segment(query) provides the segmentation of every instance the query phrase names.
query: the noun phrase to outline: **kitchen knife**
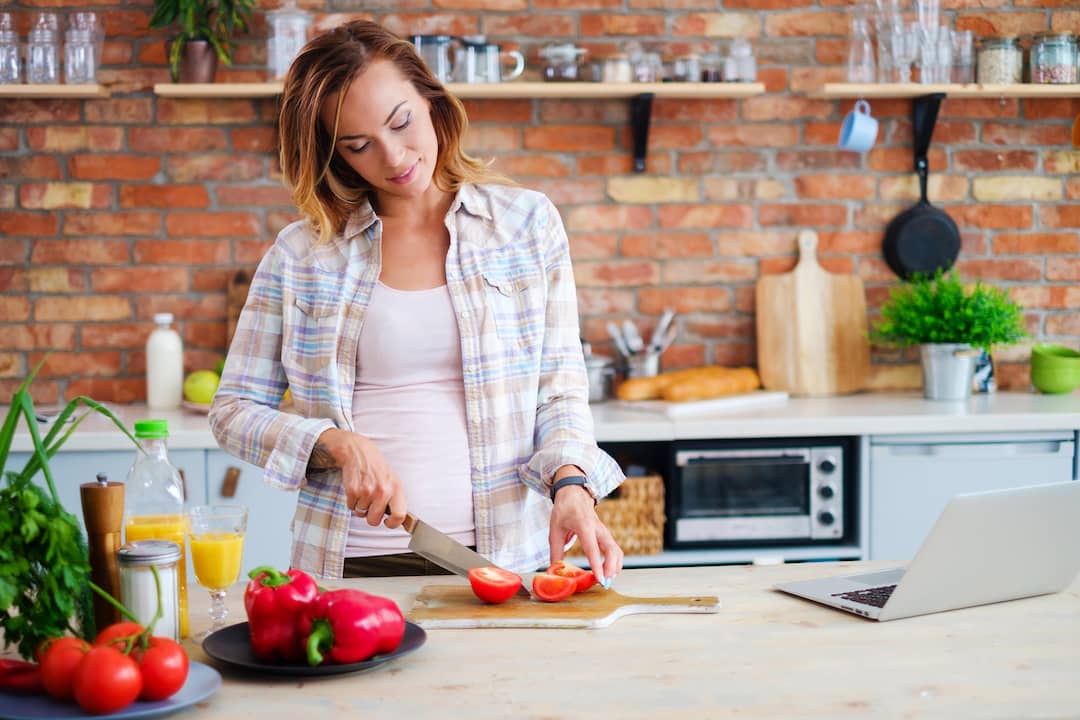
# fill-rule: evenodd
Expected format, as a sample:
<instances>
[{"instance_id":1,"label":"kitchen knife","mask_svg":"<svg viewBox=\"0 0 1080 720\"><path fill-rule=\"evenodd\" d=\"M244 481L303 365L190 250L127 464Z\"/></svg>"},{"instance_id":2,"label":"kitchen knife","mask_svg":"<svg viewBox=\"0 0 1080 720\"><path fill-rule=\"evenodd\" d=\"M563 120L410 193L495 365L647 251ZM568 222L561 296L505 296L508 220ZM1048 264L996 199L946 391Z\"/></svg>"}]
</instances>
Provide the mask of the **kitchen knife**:
<instances>
[{"instance_id":1,"label":"kitchen knife","mask_svg":"<svg viewBox=\"0 0 1080 720\"><path fill-rule=\"evenodd\" d=\"M406 513L406 517L403 526L411 535L409 546L410 550L432 562L460 576L467 577L470 569L495 565L491 561L429 525L410 513ZM523 583L516 593L525 597L532 597L527 583Z\"/></svg>"}]
</instances>

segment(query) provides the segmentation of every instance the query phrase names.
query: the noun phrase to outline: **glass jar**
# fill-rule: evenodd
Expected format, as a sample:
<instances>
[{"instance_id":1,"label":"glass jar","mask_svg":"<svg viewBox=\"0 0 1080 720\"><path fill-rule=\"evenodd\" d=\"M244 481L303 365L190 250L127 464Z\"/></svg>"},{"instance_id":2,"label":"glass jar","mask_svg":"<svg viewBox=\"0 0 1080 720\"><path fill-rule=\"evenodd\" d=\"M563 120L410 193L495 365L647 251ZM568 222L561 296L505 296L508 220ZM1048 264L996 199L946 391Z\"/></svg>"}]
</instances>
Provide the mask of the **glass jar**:
<instances>
[{"instance_id":1,"label":"glass jar","mask_svg":"<svg viewBox=\"0 0 1080 720\"><path fill-rule=\"evenodd\" d=\"M28 36L26 55L26 78L28 83L42 84L59 83L60 57L60 48L57 16L53 13L43 12L38 14L36 21Z\"/></svg>"},{"instance_id":2,"label":"glass jar","mask_svg":"<svg viewBox=\"0 0 1080 720\"><path fill-rule=\"evenodd\" d=\"M696 54L688 54L676 58L672 67L672 79L676 82L701 82L701 69L702 65L700 56Z\"/></svg>"},{"instance_id":3,"label":"glass jar","mask_svg":"<svg viewBox=\"0 0 1080 720\"><path fill-rule=\"evenodd\" d=\"M306 43L309 29L312 23L312 14L296 7L295 0L286 0L281 7L266 14L267 21L270 31L267 42L268 60L271 76L276 79L284 78L294 60Z\"/></svg>"},{"instance_id":4,"label":"glass jar","mask_svg":"<svg viewBox=\"0 0 1080 720\"><path fill-rule=\"evenodd\" d=\"M577 81L581 79L580 58L586 53L586 49L577 47L572 44L547 45L539 51L539 56L544 60L543 75L545 81Z\"/></svg>"},{"instance_id":5,"label":"glass jar","mask_svg":"<svg viewBox=\"0 0 1080 720\"><path fill-rule=\"evenodd\" d=\"M160 584L162 615L155 626L153 634L177 640L181 640L179 616L179 581L178 564L181 558L181 546L175 542L163 540L141 540L128 543L118 548L117 555L120 577L121 601L132 613L144 627L149 625L156 613L158 600L158 584ZM156 583L152 568L156 569L158 578Z\"/></svg>"},{"instance_id":6,"label":"glass jar","mask_svg":"<svg viewBox=\"0 0 1080 720\"><path fill-rule=\"evenodd\" d=\"M16 84L21 82L21 61L19 55L19 37L10 14L4 11L0 16L0 84Z\"/></svg>"},{"instance_id":7,"label":"glass jar","mask_svg":"<svg viewBox=\"0 0 1080 720\"><path fill-rule=\"evenodd\" d=\"M981 41L977 57L977 82L983 84L1013 84L1022 82L1023 51L1016 37L1002 37L998 38L985 38Z\"/></svg>"},{"instance_id":8,"label":"glass jar","mask_svg":"<svg viewBox=\"0 0 1080 720\"><path fill-rule=\"evenodd\" d=\"M628 56L624 53L617 53L605 59L603 70L603 81L606 83L629 83L632 79L632 67Z\"/></svg>"},{"instance_id":9,"label":"glass jar","mask_svg":"<svg viewBox=\"0 0 1080 720\"><path fill-rule=\"evenodd\" d=\"M1052 84L1071 84L1077 82L1077 52L1076 37L1071 33L1041 33L1036 35L1030 50L1030 79L1031 83Z\"/></svg>"}]
</instances>

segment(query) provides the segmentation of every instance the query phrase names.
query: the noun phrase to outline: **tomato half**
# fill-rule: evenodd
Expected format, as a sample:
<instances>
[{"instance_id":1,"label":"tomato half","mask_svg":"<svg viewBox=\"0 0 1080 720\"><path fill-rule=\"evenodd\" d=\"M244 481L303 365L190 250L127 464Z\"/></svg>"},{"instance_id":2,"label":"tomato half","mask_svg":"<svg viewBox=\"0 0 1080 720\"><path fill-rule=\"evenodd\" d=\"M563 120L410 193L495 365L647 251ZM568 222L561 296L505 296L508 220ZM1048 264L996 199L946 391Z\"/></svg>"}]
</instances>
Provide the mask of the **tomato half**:
<instances>
[{"instance_id":1,"label":"tomato half","mask_svg":"<svg viewBox=\"0 0 1080 720\"><path fill-rule=\"evenodd\" d=\"M596 582L595 574L591 572L565 562L566 561L558 561L550 566L546 571L550 574L571 578L575 580L575 593L583 592L593 586Z\"/></svg>"},{"instance_id":2,"label":"tomato half","mask_svg":"<svg viewBox=\"0 0 1080 720\"><path fill-rule=\"evenodd\" d=\"M468 577L473 591L477 597L486 602L496 604L504 602L514 595L523 582L521 577L509 571L493 566L474 568L469 570Z\"/></svg>"},{"instance_id":3,"label":"tomato half","mask_svg":"<svg viewBox=\"0 0 1080 720\"><path fill-rule=\"evenodd\" d=\"M40 665L43 687L48 695L59 700L71 700L73 696L73 678L76 668L92 647L80 638L67 636L49 641L41 653Z\"/></svg>"},{"instance_id":4,"label":"tomato half","mask_svg":"<svg viewBox=\"0 0 1080 720\"><path fill-rule=\"evenodd\" d=\"M544 572L534 575L532 585L532 593L538 598L546 602L557 602L565 599L573 594L576 588L576 579Z\"/></svg>"},{"instance_id":5,"label":"tomato half","mask_svg":"<svg viewBox=\"0 0 1080 720\"><path fill-rule=\"evenodd\" d=\"M144 683L138 698L143 700L152 701L162 700L171 696L181 689L185 682L189 671L189 659L181 645L168 637L152 636L149 640L149 647L145 649L138 645L132 654L138 663Z\"/></svg>"},{"instance_id":6,"label":"tomato half","mask_svg":"<svg viewBox=\"0 0 1080 720\"><path fill-rule=\"evenodd\" d=\"M74 698L82 709L93 714L114 713L130 705L138 696L142 687L142 675L135 661L112 646L99 646L90 650L75 669L73 680Z\"/></svg>"}]
</instances>

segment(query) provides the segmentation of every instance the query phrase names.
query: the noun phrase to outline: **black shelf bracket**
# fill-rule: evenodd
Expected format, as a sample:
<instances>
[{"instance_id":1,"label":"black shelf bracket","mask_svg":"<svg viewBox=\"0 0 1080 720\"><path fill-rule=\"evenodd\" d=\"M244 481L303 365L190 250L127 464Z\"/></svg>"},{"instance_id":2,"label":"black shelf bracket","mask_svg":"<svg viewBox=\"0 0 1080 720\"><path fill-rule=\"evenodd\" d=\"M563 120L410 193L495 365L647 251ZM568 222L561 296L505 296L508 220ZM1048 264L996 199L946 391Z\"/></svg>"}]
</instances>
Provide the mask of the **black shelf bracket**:
<instances>
[{"instance_id":1,"label":"black shelf bracket","mask_svg":"<svg viewBox=\"0 0 1080 720\"><path fill-rule=\"evenodd\" d=\"M654 93L642 93L631 98L630 119L633 143L633 172L642 173L646 171L646 159L648 148L648 137Z\"/></svg>"}]
</instances>

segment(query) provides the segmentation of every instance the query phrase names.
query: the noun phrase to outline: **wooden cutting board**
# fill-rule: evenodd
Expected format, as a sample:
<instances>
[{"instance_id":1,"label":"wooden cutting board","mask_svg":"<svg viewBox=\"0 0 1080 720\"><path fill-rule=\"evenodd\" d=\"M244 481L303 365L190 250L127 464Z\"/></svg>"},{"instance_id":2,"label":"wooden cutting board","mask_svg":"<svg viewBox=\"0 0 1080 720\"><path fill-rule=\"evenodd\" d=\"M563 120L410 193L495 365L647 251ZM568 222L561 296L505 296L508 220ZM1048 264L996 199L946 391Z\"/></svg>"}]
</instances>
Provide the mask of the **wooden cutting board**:
<instances>
[{"instance_id":1,"label":"wooden cutting board","mask_svg":"<svg viewBox=\"0 0 1080 720\"><path fill-rule=\"evenodd\" d=\"M734 412L763 407L783 405L788 401L788 393L780 391L758 391L725 396L703 400L676 402L657 400L615 400L612 404L628 409L662 413L671 418L692 417L717 413Z\"/></svg>"},{"instance_id":2,"label":"wooden cutting board","mask_svg":"<svg viewBox=\"0 0 1080 720\"><path fill-rule=\"evenodd\" d=\"M598 586L557 603L548 603L516 596L504 603L496 605L485 603L476 597L469 586L446 586L428 585L421 588L406 618L426 628L603 628L624 615L646 613L717 613L721 602L716 596L687 597L638 597L626 596L612 590L604 590Z\"/></svg>"},{"instance_id":3,"label":"wooden cutting board","mask_svg":"<svg viewBox=\"0 0 1080 720\"><path fill-rule=\"evenodd\" d=\"M870 363L865 292L861 278L850 274L827 273L818 263L816 253L818 238L812 230L803 230L798 235L799 262L790 273L762 276L756 285L756 310L758 371L765 388L803 396L822 396L855 392L864 388Z\"/></svg>"}]
</instances>

